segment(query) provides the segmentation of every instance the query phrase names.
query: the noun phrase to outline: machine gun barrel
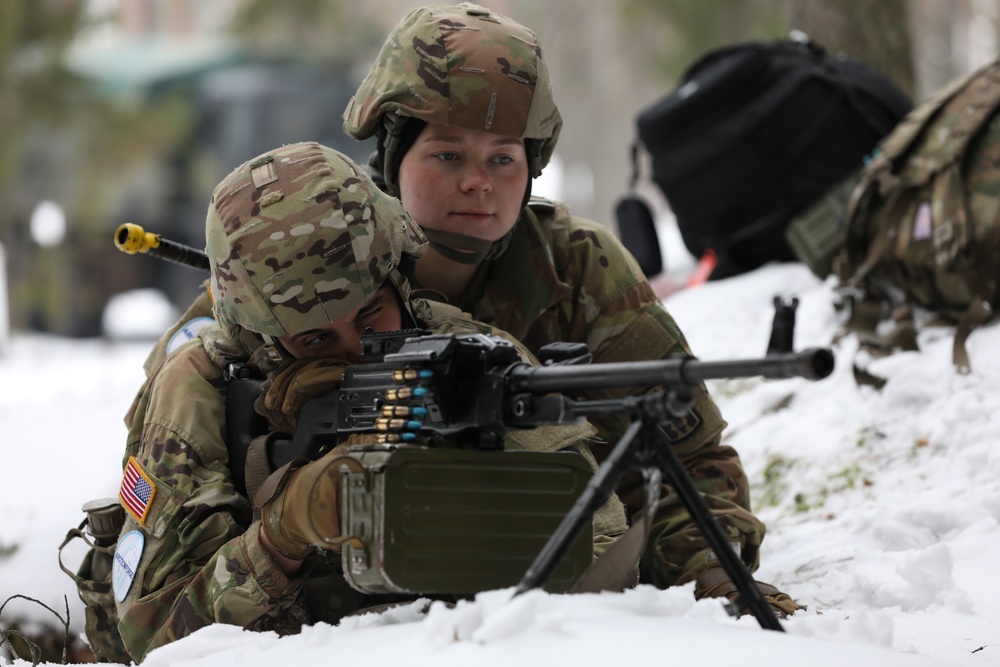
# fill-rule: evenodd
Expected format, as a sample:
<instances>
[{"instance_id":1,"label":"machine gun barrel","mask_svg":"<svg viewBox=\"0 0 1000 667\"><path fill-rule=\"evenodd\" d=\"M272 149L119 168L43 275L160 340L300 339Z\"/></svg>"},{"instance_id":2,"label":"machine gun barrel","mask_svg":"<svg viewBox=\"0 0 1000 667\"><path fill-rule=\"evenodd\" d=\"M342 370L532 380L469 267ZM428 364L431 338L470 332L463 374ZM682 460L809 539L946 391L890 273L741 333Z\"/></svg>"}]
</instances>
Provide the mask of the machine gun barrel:
<instances>
[{"instance_id":1,"label":"machine gun barrel","mask_svg":"<svg viewBox=\"0 0 1000 667\"><path fill-rule=\"evenodd\" d=\"M207 272L210 268L208 257L204 251L165 239L158 234L147 232L140 226L133 223L124 223L117 228L115 235L115 244L118 249L128 254L147 253L162 259Z\"/></svg>"},{"instance_id":2,"label":"machine gun barrel","mask_svg":"<svg viewBox=\"0 0 1000 667\"><path fill-rule=\"evenodd\" d=\"M526 393L569 392L599 389L672 385L691 386L710 379L749 377L782 378L801 377L811 380L819 380L829 376L834 367L834 356L828 348L811 348L804 351L771 355L759 359L714 361L703 361L692 358L684 358L650 361L616 363L546 366L521 365L510 370L509 385L513 391Z\"/></svg>"}]
</instances>

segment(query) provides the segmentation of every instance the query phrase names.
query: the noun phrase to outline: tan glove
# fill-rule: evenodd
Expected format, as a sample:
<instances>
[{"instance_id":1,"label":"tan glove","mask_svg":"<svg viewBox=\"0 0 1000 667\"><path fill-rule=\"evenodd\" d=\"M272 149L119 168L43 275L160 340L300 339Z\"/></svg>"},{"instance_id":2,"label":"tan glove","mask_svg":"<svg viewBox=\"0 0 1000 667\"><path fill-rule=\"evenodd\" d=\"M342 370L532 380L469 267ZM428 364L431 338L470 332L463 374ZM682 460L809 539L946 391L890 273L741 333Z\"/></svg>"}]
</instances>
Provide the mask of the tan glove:
<instances>
[{"instance_id":1,"label":"tan glove","mask_svg":"<svg viewBox=\"0 0 1000 667\"><path fill-rule=\"evenodd\" d=\"M339 445L319 459L309 462L299 459L276 471L261 487L254 499L261 507L261 525L268 539L280 553L291 559L300 560L310 553L315 546L336 551L345 540L341 535L342 479L341 467L345 465L355 469L361 467L357 460L347 455L347 445Z\"/></svg>"},{"instance_id":2,"label":"tan glove","mask_svg":"<svg viewBox=\"0 0 1000 667\"><path fill-rule=\"evenodd\" d=\"M319 394L339 387L347 363L341 360L325 358L302 359L282 364L265 379L261 386L261 394L255 402L255 410L267 419L275 429L287 433L294 433L300 412L305 403Z\"/></svg>"},{"instance_id":3,"label":"tan glove","mask_svg":"<svg viewBox=\"0 0 1000 667\"><path fill-rule=\"evenodd\" d=\"M695 579L695 599L718 597L723 597L734 603L739 593L736 586L728 576L718 560L711 560L698 574ZM779 618L785 618L801 608L792 598L771 585L761 582L756 582L757 586L765 600Z\"/></svg>"}]
</instances>

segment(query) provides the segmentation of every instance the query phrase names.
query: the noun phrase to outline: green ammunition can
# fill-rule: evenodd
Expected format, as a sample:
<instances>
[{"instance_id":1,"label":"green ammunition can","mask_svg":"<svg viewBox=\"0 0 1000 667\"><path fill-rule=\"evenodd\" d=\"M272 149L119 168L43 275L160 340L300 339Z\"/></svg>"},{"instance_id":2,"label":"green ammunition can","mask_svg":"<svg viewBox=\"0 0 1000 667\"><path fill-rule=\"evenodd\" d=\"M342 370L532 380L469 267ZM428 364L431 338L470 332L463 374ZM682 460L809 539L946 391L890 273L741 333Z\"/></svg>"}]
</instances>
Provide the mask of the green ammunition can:
<instances>
[{"instance_id":1,"label":"green ammunition can","mask_svg":"<svg viewBox=\"0 0 1000 667\"><path fill-rule=\"evenodd\" d=\"M367 593L469 594L516 585L584 490L593 473L584 458L575 452L487 451L444 448L401 447L397 448L367 448L350 454L362 463L362 471L346 473L344 492L345 534L357 538L345 544L342 552L344 576L354 589ZM544 588L552 592L566 592L593 562L593 524L576 539Z\"/></svg>"}]
</instances>

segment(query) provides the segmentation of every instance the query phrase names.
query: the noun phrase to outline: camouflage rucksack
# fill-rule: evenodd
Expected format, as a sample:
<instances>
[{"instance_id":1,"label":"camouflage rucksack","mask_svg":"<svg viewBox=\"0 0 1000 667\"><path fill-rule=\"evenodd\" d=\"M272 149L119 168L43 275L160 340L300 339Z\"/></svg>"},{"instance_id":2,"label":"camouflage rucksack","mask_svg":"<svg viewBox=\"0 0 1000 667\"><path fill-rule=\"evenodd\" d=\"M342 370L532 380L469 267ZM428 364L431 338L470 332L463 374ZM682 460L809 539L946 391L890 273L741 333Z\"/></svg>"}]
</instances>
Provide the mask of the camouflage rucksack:
<instances>
[{"instance_id":1,"label":"camouflage rucksack","mask_svg":"<svg viewBox=\"0 0 1000 667\"><path fill-rule=\"evenodd\" d=\"M846 212L843 246L834 264L840 291L853 308L848 328L858 333L862 348L878 354L897 348L917 350L913 305L921 307L937 319L957 326L952 359L960 373L970 370L965 341L972 329L991 318L998 303L997 281L1000 276L1000 59L948 85L909 114L885 140L864 170ZM889 333L876 334L877 325L891 311L897 326Z\"/></svg>"}]
</instances>

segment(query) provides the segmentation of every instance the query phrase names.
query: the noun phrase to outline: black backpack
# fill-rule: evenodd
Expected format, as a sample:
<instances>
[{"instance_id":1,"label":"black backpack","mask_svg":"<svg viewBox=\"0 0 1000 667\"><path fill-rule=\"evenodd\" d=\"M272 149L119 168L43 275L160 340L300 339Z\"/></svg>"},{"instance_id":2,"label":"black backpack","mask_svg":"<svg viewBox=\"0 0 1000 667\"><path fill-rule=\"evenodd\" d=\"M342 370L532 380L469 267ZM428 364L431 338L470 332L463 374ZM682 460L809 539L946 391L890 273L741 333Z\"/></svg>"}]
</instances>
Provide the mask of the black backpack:
<instances>
[{"instance_id":1,"label":"black backpack","mask_svg":"<svg viewBox=\"0 0 1000 667\"><path fill-rule=\"evenodd\" d=\"M637 116L638 138L651 157L652 179L662 190L675 216L685 245L696 258L713 250L718 259L713 280L749 271L771 261L793 261L798 259L784 235L790 219L859 167L863 159L912 107L912 101L883 74L848 59L828 53L800 33L795 39L766 43L747 43L716 50L705 55L686 71L678 88Z\"/></svg>"}]
</instances>

